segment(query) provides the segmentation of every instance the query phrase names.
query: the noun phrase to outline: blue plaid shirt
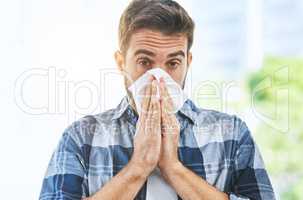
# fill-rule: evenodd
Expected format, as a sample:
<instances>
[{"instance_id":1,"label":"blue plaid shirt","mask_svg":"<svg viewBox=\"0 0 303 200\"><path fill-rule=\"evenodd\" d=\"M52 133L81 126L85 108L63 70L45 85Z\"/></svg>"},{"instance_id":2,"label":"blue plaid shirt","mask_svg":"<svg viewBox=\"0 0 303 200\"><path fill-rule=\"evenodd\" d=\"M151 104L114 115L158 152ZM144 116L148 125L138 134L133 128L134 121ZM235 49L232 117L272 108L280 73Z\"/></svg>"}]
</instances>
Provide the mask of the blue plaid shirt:
<instances>
[{"instance_id":1,"label":"blue plaid shirt","mask_svg":"<svg viewBox=\"0 0 303 200\"><path fill-rule=\"evenodd\" d=\"M185 166L219 190L228 194L231 199L270 200L275 199L271 184L259 151L245 123L236 117L215 111L197 108L191 100L187 100L176 115L181 127L178 152L179 159ZM40 200L71 199L79 199L93 195L124 167L131 158L133 150L133 138L138 117L130 105L126 95L117 108L92 116L87 116L75 122L65 130L57 148L51 158L44 180L40 196ZM147 183L145 183L140 190L135 199L140 200L146 200Z\"/></svg>"}]
</instances>

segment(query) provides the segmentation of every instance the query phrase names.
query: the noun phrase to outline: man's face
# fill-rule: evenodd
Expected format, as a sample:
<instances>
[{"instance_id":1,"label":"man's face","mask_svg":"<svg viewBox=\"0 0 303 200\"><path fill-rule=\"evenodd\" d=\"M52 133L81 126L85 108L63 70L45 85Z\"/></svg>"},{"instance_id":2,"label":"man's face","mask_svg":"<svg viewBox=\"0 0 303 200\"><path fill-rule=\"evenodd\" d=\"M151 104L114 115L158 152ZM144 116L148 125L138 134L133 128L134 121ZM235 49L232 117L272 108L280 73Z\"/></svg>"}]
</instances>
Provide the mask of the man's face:
<instances>
[{"instance_id":1,"label":"man's face","mask_svg":"<svg viewBox=\"0 0 303 200\"><path fill-rule=\"evenodd\" d=\"M181 87L184 87L184 84L188 68L191 62L192 58L191 53L187 54L188 44L187 37L182 35L176 35L168 36L164 35L160 32L144 29L140 29L131 36L128 48L124 56L121 55L121 53L116 53L116 59L120 70L124 72L125 78L126 89L135 81L147 71L154 68L159 67L166 71Z\"/></svg>"}]
</instances>

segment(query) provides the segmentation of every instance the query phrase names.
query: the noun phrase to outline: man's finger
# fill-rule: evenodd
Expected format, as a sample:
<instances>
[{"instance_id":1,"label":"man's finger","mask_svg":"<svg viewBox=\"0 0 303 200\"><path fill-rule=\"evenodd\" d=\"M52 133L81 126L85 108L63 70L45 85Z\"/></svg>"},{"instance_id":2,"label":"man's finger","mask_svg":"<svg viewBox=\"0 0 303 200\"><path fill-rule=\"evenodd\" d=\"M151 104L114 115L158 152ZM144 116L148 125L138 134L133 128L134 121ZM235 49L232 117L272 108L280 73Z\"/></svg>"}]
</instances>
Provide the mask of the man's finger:
<instances>
[{"instance_id":1,"label":"man's finger","mask_svg":"<svg viewBox=\"0 0 303 200\"><path fill-rule=\"evenodd\" d=\"M146 116L145 127L146 133L151 133L153 130L155 124L154 121L154 109L156 99L155 99L157 87L156 84L156 80L152 80L151 84L150 85L151 88L150 101L148 109L146 112L147 118Z\"/></svg>"},{"instance_id":2,"label":"man's finger","mask_svg":"<svg viewBox=\"0 0 303 200\"><path fill-rule=\"evenodd\" d=\"M173 110L173 102L169 94L165 83L163 79L161 77L160 82L160 90L161 102L161 106L162 112L165 112L167 114L171 113Z\"/></svg>"},{"instance_id":3,"label":"man's finger","mask_svg":"<svg viewBox=\"0 0 303 200\"><path fill-rule=\"evenodd\" d=\"M157 91L157 81L155 80L153 80L151 86L151 100L152 98L155 102L156 99Z\"/></svg>"},{"instance_id":4,"label":"man's finger","mask_svg":"<svg viewBox=\"0 0 303 200\"><path fill-rule=\"evenodd\" d=\"M145 133L148 134L152 132L153 130L153 111L152 113L153 108L154 104L153 106L152 100L149 105L149 108L146 113L146 118L144 122L142 123L145 123Z\"/></svg>"},{"instance_id":5,"label":"man's finger","mask_svg":"<svg viewBox=\"0 0 303 200\"><path fill-rule=\"evenodd\" d=\"M157 91L158 85L156 81L154 81L152 85L152 97L151 101L153 105L152 115L154 124L155 129L156 128L160 128L161 119L160 112L161 111L160 107L160 103L158 98L157 97Z\"/></svg>"},{"instance_id":6,"label":"man's finger","mask_svg":"<svg viewBox=\"0 0 303 200\"><path fill-rule=\"evenodd\" d=\"M149 82L146 86L144 90L142 103L141 108L141 112L142 114L146 114L147 110L148 111L150 105L152 85L151 87L152 80L155 78L152 76L149 77ZM140 93L139 95L141 95Z\"/></svg>"}]
</instances>

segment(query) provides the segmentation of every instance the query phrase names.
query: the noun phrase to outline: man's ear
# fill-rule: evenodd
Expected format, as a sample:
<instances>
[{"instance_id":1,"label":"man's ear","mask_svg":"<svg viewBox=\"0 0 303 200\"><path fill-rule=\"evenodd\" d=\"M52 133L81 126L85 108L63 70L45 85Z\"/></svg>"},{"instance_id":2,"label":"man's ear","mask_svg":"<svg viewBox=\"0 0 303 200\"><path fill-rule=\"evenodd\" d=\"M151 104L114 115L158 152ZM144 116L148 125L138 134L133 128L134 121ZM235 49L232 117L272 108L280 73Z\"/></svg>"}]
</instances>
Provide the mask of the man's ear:
<instances>
[{"instance_id":1,"label":"man's ear","mask_svg":"<svg viewBox=\"0 0 303 200\"><path fill-rule=\"evenodd\" d=\"M118 66L118 70L122 72L124 71L125 60L123 55L121 51L117 50L114 55L117 66Z\"/></svg>"},{"instance_id":2,"label":"man's ear","mask_svg":"<svg viewBox=\"0 0 303 200\"><path fill-rule=\"evenodd\" d=\"M187 65L189 68L192 62L192 58L193 60L192 55L192 53L190 52L188 52L187 61Z\"/></svg>"}]
</instances>

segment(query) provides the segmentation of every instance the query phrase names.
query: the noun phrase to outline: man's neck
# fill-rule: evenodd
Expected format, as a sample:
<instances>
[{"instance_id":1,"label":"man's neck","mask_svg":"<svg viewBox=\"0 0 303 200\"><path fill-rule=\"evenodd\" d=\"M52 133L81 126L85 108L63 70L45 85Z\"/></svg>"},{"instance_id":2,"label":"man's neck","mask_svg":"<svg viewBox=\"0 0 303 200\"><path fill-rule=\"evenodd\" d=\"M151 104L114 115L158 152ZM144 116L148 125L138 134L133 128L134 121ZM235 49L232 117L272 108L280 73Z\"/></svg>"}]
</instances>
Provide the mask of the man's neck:
<instances>
[{"instance_id":1,"label":"man's neck","mask_svg":"<svg viewBox=\"0 0 303 200\"><path fill-rule=\"evenodd\" d=\"M138 115L138 114L135 103L132 97L128 94L127 96L128 100L129 103L132 108L137 115Z\"/></svg>"}]
</instances>

